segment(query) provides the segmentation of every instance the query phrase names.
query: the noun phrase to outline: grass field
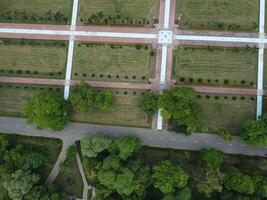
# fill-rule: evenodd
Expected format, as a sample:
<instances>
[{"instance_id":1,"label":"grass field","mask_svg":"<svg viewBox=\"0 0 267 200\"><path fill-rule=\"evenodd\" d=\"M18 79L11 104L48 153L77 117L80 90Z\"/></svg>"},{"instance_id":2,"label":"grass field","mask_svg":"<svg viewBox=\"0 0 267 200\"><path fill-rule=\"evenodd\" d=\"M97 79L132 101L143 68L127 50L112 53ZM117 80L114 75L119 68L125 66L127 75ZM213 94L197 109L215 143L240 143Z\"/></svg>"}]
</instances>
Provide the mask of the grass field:
<instances>
[{"instance_id":1,"label":"grass field","mask_svg":"<svg viewBox=\"0 0 267 200\"><path fill-rule=\"evenodd\" d=\"M267 69L267 52L265 49L264 54L264 72L263 76L264 86L266 89L267 85L267 73L266 75Z\"/></svg>"},{"instance_id":2,"label":"grass field","mask_svg":"<svg viewBox=\"0 0 267 200\"><path fill-rule=\"evenodd\" d=\"M54 78L62 78L64 77L67 58L67 51L66 47L54 46L50 46L42 44L35 45L7 44L0 44L0 75L11 76L49 77Z\"/></svg>"},{"instance_id":3,"label":"grass field","mask_svg":"<svg viewBox=\"0 0 267 200\"><path fill-rule=\"evenodd\" d=\"M99 24L122 25L147 26L151 26L153 23L153 16L159 16L159 0L133 0L135 1L129 0L97 0L99 1L91 0L80 0L79 5L79 23L90 24Z\"/></svg>"},{"instance_id":4,"label":"grass field","mask_svg":"<svg viewBox=\"0 0 267 200\"><path fill-rule=\"evenodd\" d=\"M151 126L150 120L140 108L139 106L139 102L143 91L121 90L114 90L114 110L107 112L94 111L87 113L73 113L73 121L88 123L104 124L115 125L129 126L142 127L147 127L147 128ZM135 91L135 95L133 94Z\"/></svg>"},{"instance_id":5,"label":"grass field","mask_svg":"<svg viewBox=\"0 0 267 200\"><path fill-rule=\"evenodd\" d=\"M259 0L176 0L176 14L182 16L179 24L185 29L201 29L222 30L229 31L227 30L240 31L256 31L258 28L259 2Z\"/></svg>"},{"instance_id":6,"label":"grass field","mask_svg":"<svg viewBox=\"0 0 267 200\"><path fill-rule=\"evenodd\" d=\"M208 128L208 132L213 133L219 130L225 130L229 131L232 135L238 135L240 132L245 121L249 119L255 119L256 115L256 98L251 99L251 97L245 97L235 96L237 97L229 96L225 96L203 95L199 95L197 101L203 111L203 115L200 120L200 124L202 128Z\"/></svg>"},{"instance_id":7,"label":"grass field","mask_svg":"<svg viewBox=\"0 0 267 200\"><path fill-rule=\"evenodd\" d=\"M12 85L0 84L0 115L13 116L23 117L22 116L22 110L27 101L33 96L37 94L39 91L44 90L51 90L61 94L63 93L63 88L59 87L54 87L40 86L34 85L36 86L22 85Z\"/></svg>"},{"instance_id":8,"label":"grass field","mask_svg":"<svg viewBox=\"0 0 267 200\"><path fill-rule=\"evenodd\" d=\"M75 52L74 57L73 78L76 79L97 80L102 81L118 81L141 82L148 82L150 78L154 77L154 73L156 61L155 50L153 50L151 46L133 45L100 44L91 44L78 44Z\"/></svg>"},{"instance_id":9,"label":"grass field","mask_svg":"<svg viewBox=\"0 0 267 200\"><path fill-rule=\"evenodd\" d=\"M72 0L0 0L0 22L11 22L44 23L69 23L71 15L72 9Z\"/></svg>"},{"instance_id":10,"label":"grass field","mask_svg":"<svg viewBox=\"0 0 267 200\"><path fill-rule=\"evenodd\" d=\"M56 179L55 182L55 183L59 188L61 191L68 195L74 196L77 197L82 198L83 192L83 183L82 178L79 171L78 165L75 158L74 160L67 159L66 162L68 162L70 167L70 169L65 172L59 174Z\"/></svg>"},{"instance_id":11,"label":"grass field","mask_svg":"<svg viewBox=\"0 0 267 200\"><path fill-rule=\"evenodd\" d=\"M181 46L174 50L173 57L172 77L180 83L190 83L205 84L228 85L235 85L252 86L256 87L257 73L257 67L258 59L257 50L253 48L234 48L212 47Z\"/></svg>"}]
</instances>

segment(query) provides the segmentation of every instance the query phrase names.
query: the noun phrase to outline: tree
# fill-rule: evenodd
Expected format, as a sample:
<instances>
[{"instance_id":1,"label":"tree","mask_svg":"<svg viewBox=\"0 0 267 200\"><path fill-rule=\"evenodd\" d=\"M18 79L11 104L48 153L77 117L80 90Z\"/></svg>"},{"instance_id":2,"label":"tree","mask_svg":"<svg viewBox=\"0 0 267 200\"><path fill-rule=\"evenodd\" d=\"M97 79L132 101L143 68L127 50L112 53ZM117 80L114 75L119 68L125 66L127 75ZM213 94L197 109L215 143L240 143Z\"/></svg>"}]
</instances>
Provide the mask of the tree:
<instances>
[{"instance_id":1,"label":"tree","mask_svg":"<svg viewBox=\"0 0 267 200\"><path fill-rule=\"evenodd\" d=\"M210 170L218 170L223 162L224 160L224 155L221 151L211 148L213 149L206 149L201 152L201 159L206 162L207 165Z\"/></svg>"},{"instance_id":2,"label":"tree","mask_svg":"<svg viewBox=\"0 0 267 200\"><path fill-rule=\"evenodd\" d=\"M200 115L200 108L197 106L196 101L196 95L194 90L190 88L180 88L177 87L170 90L166 90L160 95L159 100L159 106L162 110L161 114L164 119L174 119L177 124L186 126L186 130L188 133L192 133L196 131L198 122Z\"/></svg>"},{"instance_id":3,"label":"tree","mask_svg":"<svg viewBox=\"0 0 267 200\"><path fill-rule=\"evenodd\" d=\"M1 134L0 137L0 155L4 153L6 151L9 144L9 143L8 139L6 135Z\"/></svg>"},{"instance_id":4,"label":"tree","mask_svg":"<svg viewBox=\"0 0 267 200\"><path fill-rule=\"evenodd\" d=\"M141 146L141 141L138 137L134 136L125 136L115 141L115 143L119 153L119 157L124 160L125 160L129 157L133 155L140 150Z\"/></svg>"},{"instance_id":5,"label":"tree","mask_svg":"<svg viewBox=\"0 0 267 200\"><path fill-rule=\"evenodd\" d=\"M25 195L24 199L27 200L62 200L66 199L65 195L60 193L55 185L50 185L46 187L42 186L34 186L31 191L27 194Z\"/></svg>"},{"instance_id":6,"label":"tree","mask_svg":"<svg viewBox=\"0 0 267 200\"><path fill-rule=\"evenodd\" d=\"M74 87L71 92L70 99L74 111L79 112L88 112L93 108L94 104L94 91L89 84L83 81L79 84L74 86Z\"/></svg>"},{"instance_id":7,"label":"tree","mask_svg":"<svg viewBox=\"0 0 267 200\"><path fill-rule=\"evenodd\" d=\"M155 113L158 108L158 96L150 92L145 92L140 102L140 106L145 113L149 116L151 116Z\"/></svg>"},{"instance_id":8,"label":"tree","mask_svg":"<svg viewBox=\"0 0 267 200\"><path fill-rule=\"evenodd\" d=\"M226 176L224 180L225 182L225 187L228 189L233 190L240 193L247 194L253 194L255 191L255 186L253 181L251 177L247 175L243 174L236 169L234 168L232 168Z\"/></svg>"},{"instance_id":9,"label":"tree","mask_svg":"<svg viewBox=\"0 0 267 200\"><path fill-rule=\"evenodd\" d=\"M54 131L59 131L63 129L67 122L69 122L70 118L70 112L68 103L61 97L54 93L46 91L43 91L29 101L26 105L24 109L24 113L27 118L27 122L31 124L36 124L38 128L43 129L47 128L51 128Z\"/></svg>"},{"instance_id":10,"label":"tree","mask_svg":"<svg viewBox=\"0 0 267 200\"><path fill-rule=\"evenodd\" d=\"M248 145L255 146L267 146L267 114L265 113L258 121L250 120L247 121L244 126L240 136Z\"/></svg>"},{"instance_id":11,"label":"tree","mask_svg":"<svg viewBox=\"0 0 267 200\"><path fill-rule=\"evenodd\" d=\"M164 200L191 200L191 198L192 194L191 196L192 191L191 188L187 186L184 187L184 188L173 194L166 194L163 199Z\"/></svg>"},{"instance_id":12,"label":"tree","mask_svg":"<svg viewBox=\"0 0 267 200\"><path fill-rule=\"evenodd\" d=\"M112 141L110 139L100 135L95 135L81 140L80 145L81 143L81 151L84 156L91 157L96 157L98 153L102 152L103 151L108 148Z\"/></svg>"},{"instance_id":13,"label":"tree","mask_svg":"<svg viewBox=\"0 0 267 200\"><path fill-rule=\"evenodd\" d=\"M218 171L212 170L214 171L209 171L205 173L204 177L203 177L198 181L197 186L197 190L201 193L205 194L205 196L210 198L212 193L215 192L222 192L223 187L222 184L223 177L220 171Z\"/></svg>"},{"instance_id":14,"label":"tree","mask_svg":"<svg viewBox=\"0 0 267 200\"><path fill-rule=\"evenodd\" d=\"M9 197L13 200L19 200L23 199L24 195L26 195L39 180L39 176L35 174L30 173L30 171L17 170L12 174L10 179L4 181L3 186L4 184L4 187L8 192Z\"/></svg>"},{"instance_id":15,"label":"tree","mask_svg":"<svg viewBox=\"0 0 267 200\"><path fill-rule=\"evenodd\" d=\"M66 152L66 154L67 158L71 160L75 160L77 152L77 149L75 145L70 145L72 146L69 146Z\"/></svg>"},{"instance_id":16,"label":"tree","mask_svg":"<svg viewBox=\"0 0 267 200\"><path fill-rule=\"evenodd\" d=\"M186 186L188 178L189 177L181 167L172 165L170 161L167 160L163 161L153 167L153 172L152 176L155 180L154 183L154 187L159 189L162 193L172 193L174 192L176 188L182 188Z\"/></svg>"},{"instance_id":17,"label":"tree","mask_svg":"<svg viewBox=\"0 0 267 200\"><path fill-rule=\"evenodd\" d=\"M112 110L113 105L114 103L113 94L112 90L109 90L105 89L107 90L102 90L98 92L97 93L95 99L95 104L96 108L97 108L102 111L108 111Z\"/></svg>"}]
</instances>

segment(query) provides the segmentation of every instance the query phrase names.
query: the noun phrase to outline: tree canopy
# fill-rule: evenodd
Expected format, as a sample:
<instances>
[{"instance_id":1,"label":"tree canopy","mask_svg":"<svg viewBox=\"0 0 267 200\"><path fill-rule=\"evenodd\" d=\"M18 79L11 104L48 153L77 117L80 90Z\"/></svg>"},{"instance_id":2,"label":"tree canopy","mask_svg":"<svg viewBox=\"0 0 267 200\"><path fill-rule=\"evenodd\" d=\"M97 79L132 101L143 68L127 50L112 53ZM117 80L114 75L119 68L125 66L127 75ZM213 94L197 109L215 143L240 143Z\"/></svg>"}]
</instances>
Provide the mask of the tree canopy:
<instances>
[{"instance_id":1,"label":"tree canopy","mask_svg":"<svg viewBox=\"0 0 267 200\"><path fill-rule=\"evenodd\" d=\"M224 156L223 152L220 151L212 148L213 149L206 149L201 152L201 159L206 162L207 165L209 169L214 170L218 170L223 162L224 160Z\"/></svg>"},{"instance_id":2,"label":"tree canopy","mask_svg":"<svg viewBox=\"0 0 267 200\"><path fill-rule=\"evenodd\" d=\"M252 120L248 120L245 124L241 133L241 137L248 145L255 146L267 146L267 114L265 113L258 121Z\"/></svg>"},{"instance_id":3,"label":"tree canopy","mask_svg":"<svg viewBox=\"0 0 267 200\"><path fill-rule=\"evenodd\" d=\"M154 183L154 187L159 189L162 193L172 193L178 188L182 188L186 186L188 178L189 177L181 167L179 166L172 165L172 164L169 160L166 160L162 161L153 167L153 175L152 175L155 180Z\"/></svg>"},{"instance_id":4,"label":"tree canopy","mask_svg":"<svg viewBox=\"0 0 267 200\"><path fill-rule=\"evenodd\" d=\"M99 153L103 151L108 148L112 141L108 138L100 135L95 135L81 140L80 145L81 143L81 151L84 156L91 157L96 157L98 153Z\"/></svg>"},{"instance_id":5,"label":"tree canopy","mask_svg":"<svg viewBox=\"0 0 267 200\"><path fill-rule=\"evenodd\" d=\"M51 128L54 131L59 131L63 129L67 122L69 122L70 118L70 108L68 104L64 99L64 98L54 93L46 91L42 91L36 96L31 99L26 105L24 109L24 113L27 118L27 122L32 124L36 124L38 128L43 129L47 128Z\"/></svg>"},{"instance_id":6,"label":"tree canopy","mask_svg":"<svg viewBox=\"0 0 267 200\"><path fill-rule=\"evenodd\" d=\"M148 116L152 116L156 111L158 108L158 95L155 94L150 92L145 92L140 102L140 105L142 109Z\"/></svg>"},{"instance_id":7,"label":"tree canopy","mask_svg":"<svg viewBox=\"0 0 267 200\"><path fill-rule=\"evenodd\" d=\"M121 159L125 160L129 157L133 155L140 150L141 146L141 141L138 137L134 136L124 136L115 141L115 144L118 151L118 155Z\"/></svg>"},{"instance_id":8,"label":"tree canopy","mask_svg":"<svg viewBox=\"0 0 267 200\"><path fill-rule=\"evenodd\" d=\"M186 88L176 87L170 90L166 90L160 95L159 100L159 106L162 110L162 117L165 119L174 119L177 124L186 126L186 130L188 133L192 133L196 131L197 130L198 120L200 116L200 108L197 106L196 101L196 94L194 90L190 88Z\"/></svg>"},{"instance_id":9,"label":"tree canopy","mask_svg":"<svg viewBox=\"0 0 267 200\"><path fill-rule=\"evenodd\" d=\"M114 102L113 96L113 92L111 90L105 89L106 90L101 90L97 92L95 99L95 104L96 108L102 111L108 111L112 110Z\"/></svg>"}]
</instances>

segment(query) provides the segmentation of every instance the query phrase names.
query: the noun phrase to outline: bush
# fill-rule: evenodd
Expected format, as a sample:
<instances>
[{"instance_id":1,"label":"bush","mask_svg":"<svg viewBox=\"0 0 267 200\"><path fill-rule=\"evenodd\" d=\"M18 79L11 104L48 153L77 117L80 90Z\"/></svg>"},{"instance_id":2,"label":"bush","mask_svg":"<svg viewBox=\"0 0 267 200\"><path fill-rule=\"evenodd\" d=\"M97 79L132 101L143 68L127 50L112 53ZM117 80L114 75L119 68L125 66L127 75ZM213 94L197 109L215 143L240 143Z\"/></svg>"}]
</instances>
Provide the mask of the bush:
<instances>
[{"instance_id":1,"label":"bush","mask_svg":"<svg viewBox=\"0 0 267 200\"><path fill-rule=\"evenodd\" d=\"M227 131L225 130L220 130L215 133L224 139L224 140L229 141L233 141L235 138L235 136L234 136Z\"/></svg>"}]
</instances>

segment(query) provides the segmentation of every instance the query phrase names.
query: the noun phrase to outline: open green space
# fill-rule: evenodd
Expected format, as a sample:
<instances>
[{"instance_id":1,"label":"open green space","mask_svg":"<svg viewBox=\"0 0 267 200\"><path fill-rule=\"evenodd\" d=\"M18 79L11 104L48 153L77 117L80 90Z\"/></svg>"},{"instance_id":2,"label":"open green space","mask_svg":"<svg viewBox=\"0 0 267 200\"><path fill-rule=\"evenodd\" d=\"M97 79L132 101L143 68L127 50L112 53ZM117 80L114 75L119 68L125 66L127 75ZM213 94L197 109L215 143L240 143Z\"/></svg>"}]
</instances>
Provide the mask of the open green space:
<instances>
[{"instance_id":1,"label":"open green space","mask_svg":"<svg viewBox=\"0 0 267 200\"><path fill-rule=\"evenodd\" d=\"M96 110L91 111L87 113L73 113L72 120L74 121L88 123L104 124L115 125L129 126L142 127L150 127L151 121L141 109L139 106L139 104L143 91L123 90L114 90L114 109L111 111L103 112Z\"/></svg>"},{"instance_id":2,"label":"open green space","mask_svg":"<svg viewBox=\"0 0 267 200\"><path fill-rule=\"evenodd\" d=\"M72 160L67 158L66 162L68 163L70 168L68 169L64 172L60 172L57 177L55 181L55 184L60 188L61 192L63 192L68 195L74 196L80 198L82 198L83 194L83 183L81 175L79 171L78 165L76 159Z\"/></svg>"},{"instance_id":3,"label":"open green space","mask_svg":"<svg viewBox=\"0 0 267 200\"><path fill-rule=\"evenodd\" d=\"M89 44L84 43L77 45L74 56L73 77L75 79L95 80L104 81L119 81L142 82L148 82L154 75L155 66L156 62L155 50L151 46L147 45L127 45L105 44Z\"/></svg>"},{"instance_id":4,"label":"open green space","mask_svg":"<svg viewBox=\"0 0 267 200\"><path fill-rule=\"evenodd\" d=\"M255 119L256 115L256 97L227 96L203 95L198 95L197 101L202 109L203 113L202 117L200 119L200 125L202 129L206 129L207 132L214 133L221 130L225 130L234 135L238 135L240 132L245 122L250 119Z\"/></svg>"},{"instance_id":5,"label":"open green space","mask_svg":"<svg viewBox=\"0 0 267 200\"><path fill-rule=\"evenodd\" d=\"M264 54L264 69L263 78L264 86L266 89L267 85L267 76L265 72L267 72L267 52L265 49Z\"/></svg>"},{"instance_id":6,"label":"open green space","mask_svg":"<svg viewBox=\"0 0 267 200\"><path fill-rule=\"evenodd\" d=\"M44 41L22 40L0 40L0 75L5 76L41 77L60 78L64 78L67 59L67 48L65 42L56 41Z\"/></svg>"},{"instance_id":7,"label":"open green space","mask_svg":"<svg viewBox=\"0 0 267 200\"><path fill-rule=\"evenodd\" d=\"M91 0L80 0L79 3L79 23L86 24L98 24L117 25L121 25L144 26L153 26L153 16L158 17L159 13L159 0L133 0L135 1L129 0L97 0L99 1Z\"/></svg>"},{"instance_id":8,"label":"open green space","mask_svg":"<svg viewBox=\"0 0 267 200\"><path fill-rule=\"evenodd\" d=\"M25 85L19 84L21 85L15 84L0 84L0 115L23 117L22 110L24 106L27 102L32 97L42 90L46 90L53 91L59 93L63 95L63 87L55 87L51 86L51 87L46 86L30 85Z\"/></svg>"},{"instance_id":9,"label":"open green space","mask_svg":"<svg viewBox=\"0 0 267 200\"><path fill-rule=\"evenodd\" d=\"M178 23L182 28L187 29L208 29L212 30L235 31L252 31L256 32L258 30L259 0L176 0L176 15L181 16L181 19Z\"/></svg>"},{"instance_id":10,"label":"open green space","mask_svg":"<svg viewBox=\"0 0 267 200\"><path fill-rule=\"evenodd\" d=\"M72 10L72 0L16 0L0 0L0 22L16 22L39 23L54 23L63 24L70 23L70 21Z\"/></svg>"},{"instance_id":11,"label":"open green space","mask_svg":"<svg viewBox=\"0 0 267 200\"><path fill-rule=\"evenodd\" d=\"M234 48L212 47L183 46L182 46L181 46L174 50L173 54L173 58L172 77L180 83L178 84L188 84L192 83L203 84L230 85L235 85L252 86L256 88L258 55L257 54L258 51L254 48Z\"/></svg>"}]
</instances>

